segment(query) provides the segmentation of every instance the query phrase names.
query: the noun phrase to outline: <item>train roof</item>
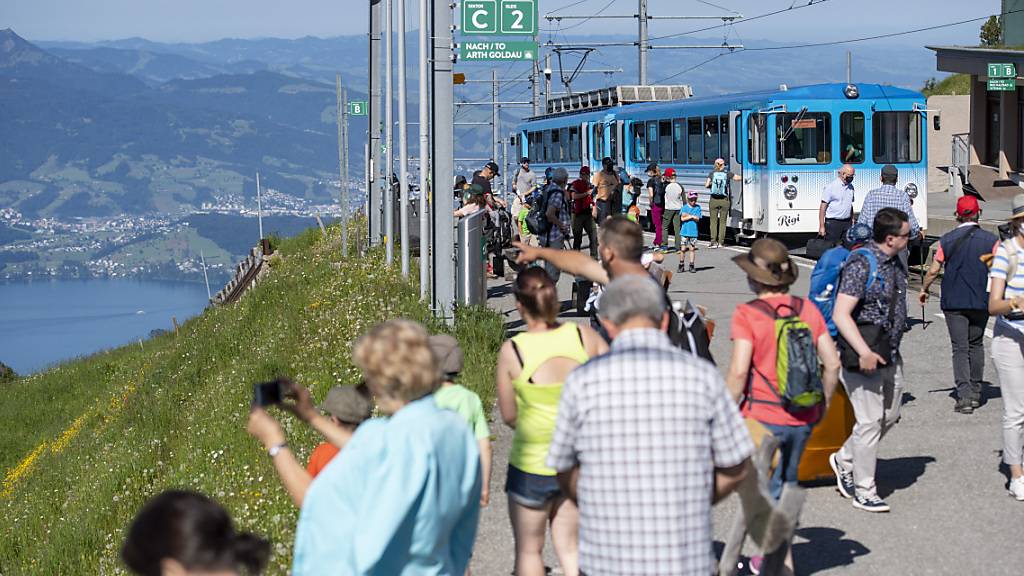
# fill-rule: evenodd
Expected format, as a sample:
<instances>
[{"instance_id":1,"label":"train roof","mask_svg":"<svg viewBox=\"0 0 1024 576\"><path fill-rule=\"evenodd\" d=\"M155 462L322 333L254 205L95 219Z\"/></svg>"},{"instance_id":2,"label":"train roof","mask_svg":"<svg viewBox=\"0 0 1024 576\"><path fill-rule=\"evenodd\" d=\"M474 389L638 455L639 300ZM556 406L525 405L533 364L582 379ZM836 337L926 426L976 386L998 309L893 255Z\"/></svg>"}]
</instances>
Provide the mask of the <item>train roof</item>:
<instances>
[{"instance_id":1,"label":"train roof","mask_svg":"<svg viewBox=\"0 0 1024 576\"><path fill-rule=\"evenodd\" d=\"M655 111L674 108L682 104L689 106L715 105L728 102L743 106L777 101L808 100L847 100L844 90L848 84L842 83L828 83L769 90L701 96L671 101L635 103L625 105L539 116L523 119L523 123L539 122L572 116L588 116L599 117L609 114ZM886 100L899 99L924 100L923 94L913 90L886 85L867 83L855 83L860 95L854 100Z\"/></svg>"}]
</instances>

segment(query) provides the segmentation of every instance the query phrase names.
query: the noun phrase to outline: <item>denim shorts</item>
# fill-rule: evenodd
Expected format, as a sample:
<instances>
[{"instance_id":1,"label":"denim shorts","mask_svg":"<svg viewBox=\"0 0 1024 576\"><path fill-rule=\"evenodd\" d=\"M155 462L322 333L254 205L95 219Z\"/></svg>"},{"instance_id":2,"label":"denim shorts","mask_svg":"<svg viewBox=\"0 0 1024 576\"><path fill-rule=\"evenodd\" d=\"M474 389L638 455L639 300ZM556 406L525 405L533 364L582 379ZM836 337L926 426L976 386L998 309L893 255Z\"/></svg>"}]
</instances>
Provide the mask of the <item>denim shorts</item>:
<instances>
[{"instance_id":1,"label":"denim shorts","mask_svg":"<svg viewBox=\"0 0 1024 576\"><path fill-rule=\"evenodd\" d=\"M562 495L562 493L555 476L544 476L525 472L509 464L506 479L505 490L516 503L529 508L540 509Z\"/></svg>"},{"instance_id":2,"label":"denim shorts","mask_svg":"<svg viewBox=\"0 0 1024 576\"><path fill-rule=\"evenodd\" d=\"M697 249L697 237L682 237L682 245L683 249Z\"/></svg>"}]
</instances>

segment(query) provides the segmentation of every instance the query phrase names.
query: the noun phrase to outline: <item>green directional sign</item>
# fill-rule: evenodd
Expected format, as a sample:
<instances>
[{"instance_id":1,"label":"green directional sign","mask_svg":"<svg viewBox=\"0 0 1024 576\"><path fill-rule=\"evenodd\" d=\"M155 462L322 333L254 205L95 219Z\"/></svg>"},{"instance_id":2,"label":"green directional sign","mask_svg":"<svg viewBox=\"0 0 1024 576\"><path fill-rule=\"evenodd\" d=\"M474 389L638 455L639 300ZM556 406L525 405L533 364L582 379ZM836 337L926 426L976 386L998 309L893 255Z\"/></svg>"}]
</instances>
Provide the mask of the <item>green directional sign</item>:
<instances>
[{"instance_id":1,"label":"green directional sign","mask_svg":"<svg viewBox=\"0 0 1024 576\"><path fill-rule=\"evenodd\" d=\"M497 0L462 0L462 31L467 34L498 34L498 13Z\"/></svg>"},{"instance_id":2,"label":"green directional sign","mask_svg":"<svg viewBox=\"0 0 1024 576\"><path fill-rule=\"evenodd\" d=\"M1015 65L1012 63L988 63L988 72L987 76L990 78L1015 78L1016 74Z\"/></svg>"},{"instance_id":3,"label":"green directional sign","mask_svg":"<svg viewBox=\"0 0 1024 576\"><path fill-rule=\"evenodd\" d=\"M1014 91L1017 87L1015 78L989 78L987 81L987 91Z\"/></svg>"},{"instance_id":4,"label":"green directional sign","mask_svg":"<svg viewBox=\"0 0 1024 576\"><path fill-rule=\"evenodd\" d=\"M538 43L534 41L469 41L460 43L460 59L464 61L531 61L537 58Z\"/></svg>"},{"instance_id":5,"label":"green directional sign","mask_svg":"<svg viewBox=\"0 0 1024 576\"><path fill-rule=\"evenodd\" d=\"M352 101L348 103L348 111L349 115L356 116L363 116L367 115L368 107L368 101Z\"/></svg>"},{"instance_id":6,"label":"green directional sign","mask_svg":"<svg viewBox=\"0 0 1024 576\"><path fill-rule=\"evenodd\" d=\"M535 0L501 0L500 21L500 34L509 34L536 35L538 30L538 17Z\"/></svg>"}]
</instances>

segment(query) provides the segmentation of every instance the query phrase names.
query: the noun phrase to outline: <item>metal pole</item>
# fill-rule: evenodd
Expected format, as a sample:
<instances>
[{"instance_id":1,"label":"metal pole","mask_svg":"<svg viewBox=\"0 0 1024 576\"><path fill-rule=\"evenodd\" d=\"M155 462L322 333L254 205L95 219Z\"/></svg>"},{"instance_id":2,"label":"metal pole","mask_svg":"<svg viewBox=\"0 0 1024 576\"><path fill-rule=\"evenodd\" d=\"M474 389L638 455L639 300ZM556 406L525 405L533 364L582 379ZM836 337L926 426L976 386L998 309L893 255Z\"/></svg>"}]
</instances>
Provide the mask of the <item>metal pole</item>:
<instances>
[{"instance_id":1,"label":"metal pole","mask_svg":"<svg viewBox=\"0 0 1024 576\"><path fill-rule=\"evenodd\" d=\"M544 74L545 78L544 83L544 109L547 113L549 100L551 93L551 79L548 71L551 70L550 65L551 58L550 54L545 55Z\"/></svg>"},{"instance_id":2,"label":"metal pole","mask_svg":"<svg viewBox=\"0 0 1024 576\"><path fill-rule=\"evenodd\" d=\"M535 59L532 64L533 66L533 73L531 76L532 100L533 105L532 108L532 116L537 117L539 113L540 98L539 91L539 62Z\"/></svg>"},{"instance_id":3,"label":"metal pole","mask_svg":"<svg viewBox=\"0 0 1024 576\"><path fill-rule=\"evenodd\" d=\"M508 138L501 138L502 166L501 172L502 176L502 196L506 201L509 196L509 169L508 156Z\"/></svg>"},{"instance_id":4,"label":"metal pole","mask_svg":"<svg viewBox=\"0 0 1024 576\"><path fill-rule=\"evenodd\" d=\"M257 200L258 226L259 224L259 237L261 241L264 237L263 224L262 219L261 190L259 172L256 172Z\"/></svg>"},{"instance_id":5,"label":"metal pole","mask_svg":"<svg viewBox=\"0 0 1024 576\"><path fill-rule=\"evenodd\" d=\"M647 0L638 0L638 9L639 41L638 45L639 61L639 85L646 86L648 78L647 75L647 58L648 36Z\"/></svg>"},{"instance_id":6,"label":"metal pole","mask_svg":"<svg viewBox=\"0 0 1024 576\"><path fill-rule=\"evenodd\" d=\"M496 69L492 69L492 116L491 120L492 128L492 149L491 160L497 163L499 159L499 130L498 119L499 115L498 98L498 88L497 73Z\"/></svg>"},{"instance_id":7,"label":"metal pole","mask_svg":"<svg viewBox=\"0 0 1024 576\"><path fill-rule=\"evenodd\" d=\"M429 153L429 117L428 56L429 48L427 31L429 6L431 0L419 0L419 30L418 45L419 67L419 98L418 121L420 168L419 179L420 190L419 209L420 247L419 251L420 263L420 300L428 298L429 268L428 260L430 237L428 215L428 205L429 183L428 172L430 168Z\"/></svg>"},{"instance_id":8,"label":"metal pole","mask_svg":"<svg viewBox=\"0 0 1024 576\"><path fill-rule=\"evenodd\" d=\"M341 84L341 77L340 73L336 73L336 92L337 110L336 114L338 137L339 167L339 200L342 213L341 218L342 256L347 256L347 227L346 223L347 217L347 195L346 190L347 184L345 172L346 172L346 162L344 148L344 119Z\"/></svg>"},{"instance_id":9,"label":"metal pole","mask_svg":"<svg viewBox=\"0 0 1024 576\"><path fill-rule=\"evenodd\" d=\"M208 301L212 300L212 295L209 281L207 271L207 267L205 261L205 257L203 252L201 249L201 261L203 269L204 279L208 296Z\"/></svg>"},{"instance_id":10,"label":"metal pole","mask_svg":"<svg viewBox=\"0 0 1024 576\"><path fill-rule=\"evenodd\" d=\"M384 181L384 219L385 262L387 266L393 265L394 255L394 205L393 182L392 176L394 168L393 139L394 127L393 113L394 105L393 70L393 16L392 12L393 0L385 0L385 21L384 25L385 35L385 98L386 102L385 111L385 147L386 161Z\"/></svg>"},{"instance_id":11,"label":"metal pole","mask_svg":"<svg viewBox=\"0 0 1024 576\"><path fill-rule=\"evenodd\" d=\"M850 84L852 81L852 53L848 49L847 54L847 84Z\"/></svg>"},{"instance_id":12,"label":"metal pole","mask_svg":"<svg viewBox=\"0 0 1024 576\"><path fill-rule=\"evenodd\" d=\"M366 212L368 223L370 245L379 245L383 231L381 216L382 186L383 182L380 176L382 168L381 157L381 114L382 96L380 82L381 0L370 0L369 68L368 78L369 112L368 124L369 136L366 148L367 160Z\"/></svg>"},{"instance_id":13,"label":"metal pole","mask_svg":"<svg viewBox=\"0 0 1024 576\"><path fill-rule=\"evenodd\" d=\"M347 233L350 214L350 199L349 195L350 191L349 178L349 120L347 94L347 89L342 89L342 116L343 120L342 124L344 136L343 139L343 189L342 196L343 208L341 228L342 236L342 251L344 256L348 257L348 237Z\"/></svg>"},{"instance_id":14,"label":"metal pole","mask_svg":"<svg viewBox=\"0 0 1024 576\"><path fill-rule=\"evenodd\" d=\"M397 0L398 10L398 110L400 199L399 200L400 253L401 269L403 277L407 278L410 270L410 237L408 213L409 203L408 170L408 150L407 103L408 98L406 83L406 45L405 41L406 29L405 13L406 7L405 0Z\"/></svg>"},{"instance_id":15,"label":"metal pole","mask_svg":"<svg viewBox=\"0 0 1024 576\"><path fill-rule=\"evenodd\" d=\"M432 182L438 192L433 195L433 228L434 240L432 245L433 275L433 301L435 314L449 321L453 320L455 297L455 287L453 205L453 195L449 192L454 180L454 158L453 105L454 97L452 77L453 65L452 10L447 2L432 2L433 12L430 33L432 40L431 60L432 66L432 115L431 119L432 139Z\"/></svg>"}]
</instances>

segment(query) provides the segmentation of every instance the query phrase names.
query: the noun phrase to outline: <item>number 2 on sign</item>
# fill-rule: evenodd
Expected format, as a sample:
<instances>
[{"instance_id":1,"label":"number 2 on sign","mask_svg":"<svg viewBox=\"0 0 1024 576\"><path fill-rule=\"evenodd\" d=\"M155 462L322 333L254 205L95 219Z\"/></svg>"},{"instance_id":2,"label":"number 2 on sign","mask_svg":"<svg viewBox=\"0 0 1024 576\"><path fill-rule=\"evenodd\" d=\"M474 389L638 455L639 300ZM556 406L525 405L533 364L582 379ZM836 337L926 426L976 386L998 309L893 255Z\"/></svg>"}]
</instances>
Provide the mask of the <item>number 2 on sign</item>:
<instances>
[{"instance_id":1,"label":"number 2 on sign","mask_svg":"<svg viewBox=\"0 0 1024 576\"><path fill-rule=\"evenodd\" d=\"M524 11L517 9L513 9L511 13L515 19L510 28L514 30L521 30L525 28L522 23L525 16Z\"/></svg>"}]
</instances>

